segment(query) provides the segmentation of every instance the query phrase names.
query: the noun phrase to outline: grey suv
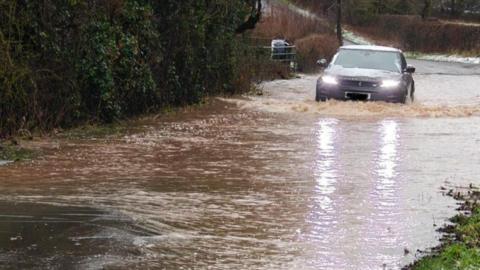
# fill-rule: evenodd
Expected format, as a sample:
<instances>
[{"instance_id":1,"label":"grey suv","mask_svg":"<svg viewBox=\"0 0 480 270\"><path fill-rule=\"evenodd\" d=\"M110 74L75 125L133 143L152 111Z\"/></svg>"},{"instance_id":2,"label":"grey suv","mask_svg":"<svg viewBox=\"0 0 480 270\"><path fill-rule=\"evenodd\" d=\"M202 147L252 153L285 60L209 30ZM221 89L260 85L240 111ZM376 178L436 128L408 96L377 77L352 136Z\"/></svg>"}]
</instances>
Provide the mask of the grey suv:
<instances>
[{"instance_id":1,"label":"grey suv","mask_svg":"<svg viewBox=\"0 0 480 270\"><path fill-rule=\"evenodd\" d=\"M375 101L382 101L398 103L406 103L408 99L414 101L415 84L412 75L415 71L414 66L408 66L405 57L401 51L395 48L376 46L350 45L341 47L321 76L317 81L316 94L316 101L326 101L327 99L348 100ZM322 66L327 66L327 61L323 59L318 62Z\"/></svg>"}]
</instances>

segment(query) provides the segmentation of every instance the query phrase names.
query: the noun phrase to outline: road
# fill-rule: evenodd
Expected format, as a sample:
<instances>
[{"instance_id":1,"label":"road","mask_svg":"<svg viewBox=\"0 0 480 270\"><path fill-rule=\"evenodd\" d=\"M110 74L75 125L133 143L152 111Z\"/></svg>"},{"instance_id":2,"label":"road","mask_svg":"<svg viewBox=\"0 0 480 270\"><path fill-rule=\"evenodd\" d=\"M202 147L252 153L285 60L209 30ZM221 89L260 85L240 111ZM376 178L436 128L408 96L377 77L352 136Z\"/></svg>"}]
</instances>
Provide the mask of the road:
<instances>
[{"instance_id":1,"label":"road","mask_svg":"<svg viewBox=\"0 0 480 270\"><path fill-rule=\"evenodd\" d=\"M480 66L474 66L409 60L417 69L417 102L407 105L376 103L330 102L317 104L313 100L316 75L303 75L297 79L267 82L262 85L264 95L212 100L206 105L159 117L152 117L131 123L126 135L95 139L53 139L37 142L44 150L45 156L32 162L12 164L0 167L0 240L0 264L10 268L111 269L397 269L414 260L418 250L436 246L440 235L434 231L454 214L455 201L442 195L441 188L480 183Z\"/></svg>"}]
</instances>

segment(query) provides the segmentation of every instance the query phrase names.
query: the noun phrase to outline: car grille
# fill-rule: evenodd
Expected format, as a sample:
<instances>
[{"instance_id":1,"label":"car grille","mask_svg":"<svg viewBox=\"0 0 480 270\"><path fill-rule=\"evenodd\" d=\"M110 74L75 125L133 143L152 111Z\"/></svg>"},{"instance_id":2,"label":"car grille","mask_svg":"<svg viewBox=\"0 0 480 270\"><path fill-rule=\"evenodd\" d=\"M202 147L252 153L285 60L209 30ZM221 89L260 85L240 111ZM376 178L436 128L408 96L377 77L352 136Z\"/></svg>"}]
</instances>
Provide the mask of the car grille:
<instances>
[{"instance_id":1,"label":"car grille","mask_svg":"<svg viewBox=\"0 0 480 270\"><path fill-rule=\"evenodd\" d=\"M379 83L378 82L368 81L350 80L344 80L346 79L342 80L341 79L340 83L342 86L351 87L357 87L364 88L362 87L369 88L373 88L378 87Z\"/></svg>"}]
</instances>

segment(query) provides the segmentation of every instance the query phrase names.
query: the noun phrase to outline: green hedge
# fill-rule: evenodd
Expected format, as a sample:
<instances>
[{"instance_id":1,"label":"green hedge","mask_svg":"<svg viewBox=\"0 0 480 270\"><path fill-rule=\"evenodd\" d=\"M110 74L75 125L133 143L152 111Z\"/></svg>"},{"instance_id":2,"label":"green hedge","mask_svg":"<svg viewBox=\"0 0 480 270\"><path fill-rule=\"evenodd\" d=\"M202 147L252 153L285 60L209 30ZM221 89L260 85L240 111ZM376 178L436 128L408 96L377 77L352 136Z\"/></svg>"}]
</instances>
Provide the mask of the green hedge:
<instances>
[{"instance_id":1,"label":"green hedge","mask_svg":"<svg viewBox=\"0 0 480 270\"><path fill-rule=\"evenodd\" d=\"M239 89L234 85L237 73L241 71L240 62L248 51L234 32L247 16L249 9L242 0L50 0L39 1L19 0L0 0L0 136L8 136L22 130L40 129L45 130L59 126L67 127L81 122L92 121L110 122L116 119L156 110L165 106L187 104L197 102L206 94L233 93Z\"/></svg>"}]
</instances>

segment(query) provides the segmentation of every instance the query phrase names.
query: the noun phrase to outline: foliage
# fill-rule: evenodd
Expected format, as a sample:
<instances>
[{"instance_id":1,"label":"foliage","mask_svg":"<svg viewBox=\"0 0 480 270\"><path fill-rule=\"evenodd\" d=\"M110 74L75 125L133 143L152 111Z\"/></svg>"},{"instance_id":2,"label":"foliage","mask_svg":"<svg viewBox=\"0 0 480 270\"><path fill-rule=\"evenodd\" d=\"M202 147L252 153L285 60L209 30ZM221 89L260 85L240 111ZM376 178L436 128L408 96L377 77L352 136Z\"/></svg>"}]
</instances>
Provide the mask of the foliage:
<instances>
[{"instance_id":1,"label":"foliage","mask_svg":"<svg viewBox=\"0 0 480 270\"><path fill-rule=\"evenodd\" d=\"M476 249L470 248L463 244L455 244L448 247L439 255L434 257L430 257L423 260L418 263L413 269L418 270L458 270L479 269L480 265L480 251L477 247Z\"/></svg>"},{"instance_id":2,"label":"foliage","mask_svg":"<svg viewBox=\"0 0 480 270\"><path fill-rule=\"evenodd\" d=\"M30 130L35 129L46 130L58 126L67 127L82 122L111 122L118 119L155 110L170 105L181 105L197 102L207 94L232 93L243 90L234 85L242 56L242 37L235 36L235 31L251 13L251 1L239 0L187 0L183 1L165 0L46 0L42 1L0 0L0 137L9 136L23 129ZM243 77L251 78L251 74Z\"/></svg>"},{"instance_id":3,"label":"foliage","mask_svg":"<svg viewBox=\"0 0 480 270\"><path fill-rule=\"evenodd\" d=\"M11 144L0 144L0 161L4 160L11 161L16 161L27 160L35 158L39 153L32 150L21 147L17 145Z\"/></svg>"},{"instance_id":4,"label":"foliage","mask_svg":"<svg viewBox=\"0 0 480 270\"><path fill-rule=\"evenodd\" d=\"M480 244L479 240L480 234L480 208L474 207L473 212L471 216L459 215L452 219L455 224L453 231L456 240L451 243L446 244L442 250L437 254L433 256L425 257L410 267L409 269L420 270L435 270L450 269L454 270L469 269L480 269Z\"/></svg>"}]
</instances>

